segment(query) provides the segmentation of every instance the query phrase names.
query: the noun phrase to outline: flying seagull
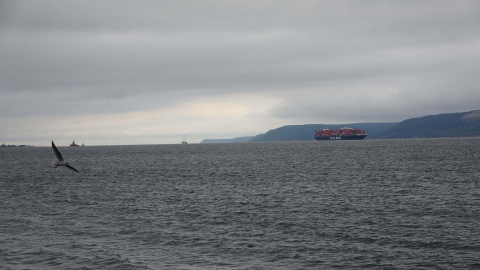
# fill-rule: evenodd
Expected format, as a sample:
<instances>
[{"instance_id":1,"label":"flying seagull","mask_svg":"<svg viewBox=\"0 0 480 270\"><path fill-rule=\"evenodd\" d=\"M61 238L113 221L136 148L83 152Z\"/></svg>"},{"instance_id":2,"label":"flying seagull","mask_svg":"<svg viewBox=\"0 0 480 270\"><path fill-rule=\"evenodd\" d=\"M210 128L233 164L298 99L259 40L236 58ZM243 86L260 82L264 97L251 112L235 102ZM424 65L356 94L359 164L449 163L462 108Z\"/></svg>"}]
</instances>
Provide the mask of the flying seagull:
<instances>
[{"instance_id":1,"label":"flying seagull","mask_svg":"<svg viewBox=\"0 0 480 270\"><path fill-rule=\"evenodd\" d=\"M59 166L65 166L70 169L74 171L78 172L76 169L69 165L69 163L64 161L64 160L61 154L57 148L52 139L52 147L58 160L59 161L54 161L53 165L56 169Z\"/></svg>"}]
</instances>

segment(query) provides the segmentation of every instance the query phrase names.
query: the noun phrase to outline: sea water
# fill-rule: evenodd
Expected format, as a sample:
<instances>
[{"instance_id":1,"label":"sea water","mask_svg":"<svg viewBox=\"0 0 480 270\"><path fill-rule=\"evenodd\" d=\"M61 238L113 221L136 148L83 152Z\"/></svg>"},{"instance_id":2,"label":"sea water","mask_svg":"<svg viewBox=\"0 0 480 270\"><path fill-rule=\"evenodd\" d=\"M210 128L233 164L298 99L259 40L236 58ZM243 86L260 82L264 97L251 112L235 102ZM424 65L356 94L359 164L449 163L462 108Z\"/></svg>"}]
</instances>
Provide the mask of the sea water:
<instances>
[{"instance_id":1,"label":"sea water","mask_svg":"<svg viewBox=\"0 0 480 270\"><path fill-rule=\"evenodd\" d=\"M0 148L0 269L476 269L480 268L480 138L432 139L210 144L124 146L58 147L64 157L79 173L61 167L56 169L50 166L55 156L50 147L20 148Z\"/></svg>"}]
</instances>

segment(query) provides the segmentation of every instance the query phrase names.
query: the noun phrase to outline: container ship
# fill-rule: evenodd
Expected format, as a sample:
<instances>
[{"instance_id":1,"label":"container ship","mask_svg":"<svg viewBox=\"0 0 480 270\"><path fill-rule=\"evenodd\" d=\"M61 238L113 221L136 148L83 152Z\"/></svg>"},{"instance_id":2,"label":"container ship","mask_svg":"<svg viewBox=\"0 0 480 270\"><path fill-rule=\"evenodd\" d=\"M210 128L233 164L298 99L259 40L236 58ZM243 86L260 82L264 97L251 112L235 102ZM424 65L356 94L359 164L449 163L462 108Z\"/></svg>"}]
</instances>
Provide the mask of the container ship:
<instances>
[{"instance_id":1,"label":"container ship","mask_svg":"<svg viewBox=\"0 0 480 270\"><path fill-rule=\"evenodd\" d=\"M365 131L360 129L355 129L347 127L342 128L338 129L333 129L331 130L327 128L326 129L318 130L315 131L315 139L318 140L360 140L364 139L367 135Z\"/></svg>"}]
</instances>

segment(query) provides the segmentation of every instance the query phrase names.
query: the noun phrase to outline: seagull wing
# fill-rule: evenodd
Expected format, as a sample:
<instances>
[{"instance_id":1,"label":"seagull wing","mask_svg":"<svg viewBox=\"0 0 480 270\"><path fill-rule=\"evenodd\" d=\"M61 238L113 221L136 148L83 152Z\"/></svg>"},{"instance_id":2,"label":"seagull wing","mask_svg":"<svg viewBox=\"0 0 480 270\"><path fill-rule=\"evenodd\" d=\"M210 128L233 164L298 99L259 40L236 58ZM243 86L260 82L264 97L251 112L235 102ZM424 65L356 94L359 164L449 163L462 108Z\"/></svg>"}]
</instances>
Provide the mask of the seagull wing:
<instances>
[{"instance_id":1,"label":"seagull wing","mask_svg":"<svg viewBox=\"0 0 480 270\"><path fill-rule=\"evenodd\" d=\"M66 166L66 167L74 171L79 172L79 171L72 167L73 166L67 165Z\"/></svg>"},{"instance_id":2,"label":"seagull wing","mask_svg":"<svg viewBox=\"0 0 480 270\"><path fill-rule=\"evenodd\" d=\"M63 158L61 154L56 147L52 139L52 147L58 160L61 161L63 161Z\"/></svg>"}]
</instances>

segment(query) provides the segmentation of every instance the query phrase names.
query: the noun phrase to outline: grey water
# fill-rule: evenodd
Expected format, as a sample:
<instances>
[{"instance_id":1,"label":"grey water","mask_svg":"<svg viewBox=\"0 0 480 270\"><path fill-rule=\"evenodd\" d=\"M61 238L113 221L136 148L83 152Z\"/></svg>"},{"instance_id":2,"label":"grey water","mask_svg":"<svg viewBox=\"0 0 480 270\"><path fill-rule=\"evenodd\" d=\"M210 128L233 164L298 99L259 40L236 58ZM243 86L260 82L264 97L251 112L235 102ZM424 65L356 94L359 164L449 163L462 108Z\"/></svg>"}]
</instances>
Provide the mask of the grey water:
<instances>
[{"instance_id":1,"label":"grey water","mask_svg":"<svg viewBox=\"0 0 480 270\"><path fill-rule=\"evenodd\" d=\"M63 168L52 168L51 163L55 156L50 147L20 148L0 148L0 269L480 269L480 138L432 139L214 144L72 147L58 147L63 155L80 173Z\"/></svg>"}]
</instances>

